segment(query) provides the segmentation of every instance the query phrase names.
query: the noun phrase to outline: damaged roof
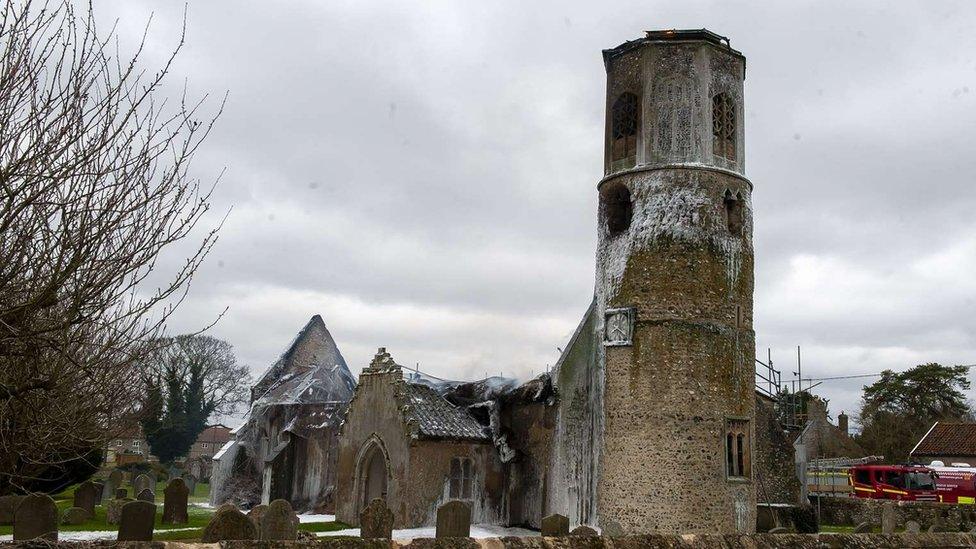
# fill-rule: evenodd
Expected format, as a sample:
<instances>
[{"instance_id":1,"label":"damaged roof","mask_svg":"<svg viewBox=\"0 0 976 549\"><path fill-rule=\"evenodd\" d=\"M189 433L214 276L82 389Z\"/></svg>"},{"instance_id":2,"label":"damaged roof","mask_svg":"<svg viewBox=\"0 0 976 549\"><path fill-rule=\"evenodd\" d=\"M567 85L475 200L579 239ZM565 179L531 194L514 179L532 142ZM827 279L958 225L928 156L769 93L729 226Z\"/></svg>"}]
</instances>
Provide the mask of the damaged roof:
<instances>
[{"instance_id":1,"label":"damaged roof","mask_svg":"<svg viewBox=\"0 0 976 549\"><path fill-rule=\"evenodd\" d=\"M489 442L491 438L489 429L482 425L464 408L453 405L429 386L409 383L404 383L404 391L408 407L403 412L408 423L416 426L418 434L423 438L477 441Z\"/></svg>"}]
</instances>

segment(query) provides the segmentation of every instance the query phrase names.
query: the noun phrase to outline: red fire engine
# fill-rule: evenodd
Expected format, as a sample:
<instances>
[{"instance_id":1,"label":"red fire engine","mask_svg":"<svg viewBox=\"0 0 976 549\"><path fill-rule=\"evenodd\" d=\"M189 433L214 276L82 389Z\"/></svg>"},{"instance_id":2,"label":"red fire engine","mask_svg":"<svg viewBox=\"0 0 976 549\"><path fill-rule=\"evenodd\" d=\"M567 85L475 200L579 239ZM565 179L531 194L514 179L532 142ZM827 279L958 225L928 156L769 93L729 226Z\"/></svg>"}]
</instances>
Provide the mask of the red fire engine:
<instances>
[{"instance_id":1,"label":"red fire engine","mask_svg":"<svg viewBox=\"0 0 976 549\"><path fill-rule=\"evenodd\" d=\"M913 501L937 501L945 503L976 504L976 468L959 465L947 466L937 461L928 466L906 465L859 465L849 468L849 479L855 497L878 499L891 499Z\"/></svg>"}]
</instances>

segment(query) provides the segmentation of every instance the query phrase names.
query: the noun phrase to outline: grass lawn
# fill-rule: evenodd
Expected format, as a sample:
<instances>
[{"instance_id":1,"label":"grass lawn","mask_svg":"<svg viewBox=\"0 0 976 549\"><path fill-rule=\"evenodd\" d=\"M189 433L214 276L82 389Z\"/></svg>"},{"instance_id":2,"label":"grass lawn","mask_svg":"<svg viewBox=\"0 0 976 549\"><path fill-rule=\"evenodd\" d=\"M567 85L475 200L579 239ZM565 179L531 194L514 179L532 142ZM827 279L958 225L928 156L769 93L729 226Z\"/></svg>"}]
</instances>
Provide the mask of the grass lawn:
<instances>
[{"instance_id":1,"label":"grass lawn","mask_svg":"<svg viewBox=\"0 0 976 549\"><path fill-rule=\"evenodd\" d=\"M202 531L214 513L214 509L189 505L188 510L189 523L177 525L161 523L163 505L163 492L166 482L157 483L156 498L157 510L154 536L154 540L195 540L201 537ZM98 504L95 508L95 516L79 525L59 525L59 532L86 531L98 531L115 532L119 526L106 524L106 507ZM313 532L333 531L349 528L349 526L339 522L328 522L326 523L305 523L300 525L299 529ZM53 497L60 513L73 506L74 491L77 485L71 487ZM206 503L209 499L209 484L198 482L193 495L189 497L189 503ZM0 525L0 535L12 535L13 527L8 525ZM131 486L126 486L129 490L131 498Z\"/></svg>"}]
</instances>

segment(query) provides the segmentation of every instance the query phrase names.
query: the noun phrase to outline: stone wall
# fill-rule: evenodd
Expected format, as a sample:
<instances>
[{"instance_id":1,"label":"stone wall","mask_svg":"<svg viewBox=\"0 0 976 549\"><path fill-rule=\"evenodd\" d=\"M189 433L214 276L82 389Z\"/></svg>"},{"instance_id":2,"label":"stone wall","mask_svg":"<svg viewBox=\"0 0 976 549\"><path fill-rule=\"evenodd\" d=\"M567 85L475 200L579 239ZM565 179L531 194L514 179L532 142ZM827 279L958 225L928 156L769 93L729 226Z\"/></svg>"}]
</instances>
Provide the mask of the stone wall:
<instances>
[{"instance_id":1,"label":"stone wall","mask_svg":"<svg viewBox=\"0 0 976 549\"><path fill-rule=\"evenodd\" d=\"M799 504L801 496L801 484L796 471L793 442L790 433L784 430L775 413L774 403L771 399L756 393L756 431L754 473L756 481L757 501L764 503Z\"/></svg>"},{"instance_id":2,"label":"stone wall","mask_svg":"<svg viewBox=\"0 0 976 549\"><path fill-rule=\"evenodd\" d=\"M953 530L968 530L976 525L976 509L972 506L938 503L850 498L840 498L825 497L821 498L810 498L814 508L819 508L821 524L851 526L864 522L880 526L883 505L891 505L895 510L897 528L903 528L905 523L910 520L918 522L924 530L934 524L943 525Z\"/></svg>"},{"instance_id":3,"label":"stone wall","mask_svg":"<svg viewBox=\"0 0 976 549\"><path fill-rule=\"evenodd\" d=\"M417 539L405 543L375 539L322 537L314 541L234 541L211 544L172 542L119 542L109 541L48 543L44 547L85 548L89 547L106 548L125 547L130 549L266 549L286 547L330 549L434 549L482 548L487 549L736 549L762 549L795 548L805 549L840 548L852 549L897 548L976 547L976 535L959 533L924 534L805 534L701 535L668 536L658 535L615 537L518 538L514 537L477 539L465 538ZM36 542L23 542L9 546L37 547Z\"/></svg>"}]
</instances>

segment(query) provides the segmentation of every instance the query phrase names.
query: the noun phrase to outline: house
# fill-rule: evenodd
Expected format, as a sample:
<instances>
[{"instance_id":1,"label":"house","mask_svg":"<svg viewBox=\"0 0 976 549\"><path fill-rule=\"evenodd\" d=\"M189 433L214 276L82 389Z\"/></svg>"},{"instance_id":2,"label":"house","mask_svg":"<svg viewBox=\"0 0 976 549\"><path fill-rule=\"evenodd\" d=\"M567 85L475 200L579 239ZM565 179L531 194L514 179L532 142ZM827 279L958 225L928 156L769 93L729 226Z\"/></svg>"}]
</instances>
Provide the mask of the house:
<instances>
[{"instance_id":1,"label":"house","mask_svg":"<svg viewBox=\"0 0 976 549\"><path fill-rule=\"evenodd\" d=\"M335 472L338 444L338 430L356 382L321 316L315 314L299 333L278 360L264 373L251 390L251 408L243 424L229 433L231 437L214 456L211 483L211 500L216 504L231 501L247 506L279 499L288 500L294 509L331 512L334 507Z\"/></svg>"},{"instance_id":2,"label":"house","mask_svg":"<svg viewBox=\"0 0 976 549\"><path fill-rule=\"evenodd\" d=\"M105 450L105 463L110 465L117 466L146 461L149 456L150 450L140 425L136 423L131 426L123 429L109 442Z\"/></svg>"},{"instance_id":3,"label":"house","mask_svg":"<svg viewBox=\"0 0 976 549\"><path fill-rule=\"evenodd\" d=\"M940 461L946 466L958 464L976 465L976 423L952 422L936 422L918 442L908 455L913 462L924 464L929 464L933 461Z\"/></svg>"},{"instance_id":4,"label":"house","mask_svg":"<svg viewBox=\"0 0 976 549\"><path fill-rule=\"evenodd\" d=\"M213 457L231 438L231 429L221 424L207 426L200 434L192 446L185 461L185 468L199 480L206 481L210 479L212 468Z\"/></svg>"}]
</instances>

